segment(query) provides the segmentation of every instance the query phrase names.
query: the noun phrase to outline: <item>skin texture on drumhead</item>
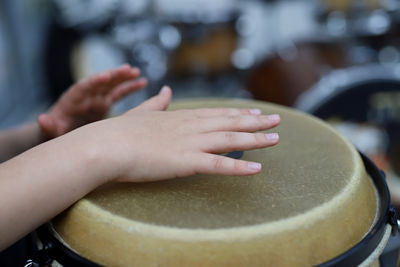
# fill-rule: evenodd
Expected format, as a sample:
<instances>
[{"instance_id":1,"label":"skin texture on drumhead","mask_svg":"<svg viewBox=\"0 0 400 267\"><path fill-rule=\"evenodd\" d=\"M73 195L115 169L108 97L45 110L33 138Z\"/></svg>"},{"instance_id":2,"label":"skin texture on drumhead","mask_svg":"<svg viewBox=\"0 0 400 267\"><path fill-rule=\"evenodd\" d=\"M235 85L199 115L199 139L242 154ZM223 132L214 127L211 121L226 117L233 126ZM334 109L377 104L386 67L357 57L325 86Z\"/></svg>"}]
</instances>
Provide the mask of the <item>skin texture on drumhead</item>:
<instances>
[{"instance_id":1,"label":"skin texture on drumhead","mask_svg":"<svg viewBox=\"0 0 400 267\"><path fill-rule=\"evenodd\" d=\"M101 186L54 221L56 231L66 243L80 254L96 262L109 266L147 266L151 265L170 266L310 266L326 261L342 253L358 242L368 231L376 217L377 198L373 185L365 170L358 153L353 146L328 125L315 118L288 108L262 102L239 100L199 100L174 103L170 109L219 107L260 108L264 114L281 114L281 125L275 129L280 135L280 143L275 147L243 152L242 160L261 162L263 167L261 173L250 177L216 176L199 175L165 181L139 184L115 183Z\"/></svg>"}]
</instances>

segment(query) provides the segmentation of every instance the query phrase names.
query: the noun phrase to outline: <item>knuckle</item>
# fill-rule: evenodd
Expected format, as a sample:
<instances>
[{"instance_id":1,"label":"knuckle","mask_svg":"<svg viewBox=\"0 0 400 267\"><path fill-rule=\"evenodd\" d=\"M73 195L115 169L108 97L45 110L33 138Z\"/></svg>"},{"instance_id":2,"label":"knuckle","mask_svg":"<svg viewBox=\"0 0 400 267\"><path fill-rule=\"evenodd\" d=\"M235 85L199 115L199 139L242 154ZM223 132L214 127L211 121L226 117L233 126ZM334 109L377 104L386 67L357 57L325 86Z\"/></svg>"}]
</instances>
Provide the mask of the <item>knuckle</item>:
<instances>
[{"instance_id":1,"label":"knuckle","mask_svg":"<svg viewBox=\"0 0 400 267\"><path fill-rule=\"evenodd\" d=\"M243 164L242 162L238 160L234 160L233 164L233 168L235 172L241 172L243 169Z\"/></svg>"},{"instance_id":2,"label":"knuckle","mask_svg":"<svg viewBox=\"0 0 400 267\"><path fill-rule=\"evenodd\" d=\"M214 157L213 156L212 162L212 166L213 164L214 169L219 170L223 169L223 158L221 157L216 157L218 156Z\"/></svg>"},{"instance_id":3,"label":"knuckle","mask_svg":"<svg viewBox=\"0 0 400 267\"><path fill-rule=\"evenodd\" d=\"M229 142L227 143L232 143L234 142L236 138L235 139L235 134L232 132L226 132L225 134L224 132L224 137L225 141Z\"/></svg>"}]
</instances>

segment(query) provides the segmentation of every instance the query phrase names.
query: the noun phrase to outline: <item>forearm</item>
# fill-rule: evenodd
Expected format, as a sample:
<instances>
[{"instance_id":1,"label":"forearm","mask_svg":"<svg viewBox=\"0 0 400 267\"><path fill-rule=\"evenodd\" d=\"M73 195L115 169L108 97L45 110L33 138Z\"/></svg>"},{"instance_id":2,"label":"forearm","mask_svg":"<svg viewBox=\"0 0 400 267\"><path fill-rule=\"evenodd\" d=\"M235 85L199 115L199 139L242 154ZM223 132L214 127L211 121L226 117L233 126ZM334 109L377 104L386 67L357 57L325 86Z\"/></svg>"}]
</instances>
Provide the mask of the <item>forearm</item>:
<instances>
[{"instance_id":1,"label":"forearm","mask_svg":"<svg viewBox=\"0 0 400 267\"><path fill-rule=\"evenodd\" d=\"M36 122L31 122L33 123L26 124L14 129L2 131L0 131L0 163L5 161L45 141L46 139Z\"/></svg>"},{"instance_id":2,"label":"forearm","mask_svg":"<svg viewBox=\"0 0 400 267\"><path fill-rule=\"evenodd\" d=\"M104 175L97 171L98 167L104 165L98 162L97 152L80 145L79 137L74 133L52 140L34 148L0 165L0 250L1 250L53 217L105 181L100 179Z\"/></svg>"}]
</instances>

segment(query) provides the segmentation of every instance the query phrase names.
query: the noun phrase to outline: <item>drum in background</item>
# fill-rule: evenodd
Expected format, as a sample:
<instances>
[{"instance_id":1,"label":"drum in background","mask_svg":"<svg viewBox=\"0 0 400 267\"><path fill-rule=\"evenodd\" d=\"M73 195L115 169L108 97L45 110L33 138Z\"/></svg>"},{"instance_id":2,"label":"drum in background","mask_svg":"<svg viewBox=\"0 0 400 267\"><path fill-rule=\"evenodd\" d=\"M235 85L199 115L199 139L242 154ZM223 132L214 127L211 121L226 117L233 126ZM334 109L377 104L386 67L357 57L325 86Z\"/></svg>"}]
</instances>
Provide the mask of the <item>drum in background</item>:
<instances>
[{"instance_id":1,"label":"drum in background","mask_svg":"<svg viewBox=\"0 0 400 267\"><path fill-rule=\"evenodd\" d=\"M232 69L231 57L236 49L238 40L238 36L235 28L235 24L239 14L238 2L235 0L220 0L216 1L192 0L176 0L172 1L158 0L155 3L155 10L161 22L164 26L160 29L160 42L169 53L168 66L168 71L171 76L178 77L194 75L216 75L228 72Z\"/></svg>"},{"instance_id":2,"label":"drum in background","mask_svg":"<svg viewBox=\"0 0 400 267\"><path fill-rule=\"evenodd\" d=\"M247 83L247 88L257 100L262 100L290 106L296 101L297 97L318 82L321 77L332 69L341 68L349 65L347 54L345 46L339 43L327 42L312 42L310 43L304 43L294 44L282 49L271 56L269 56L250 71Z\"/></svg>"},{"instance_id":3,"label":"drum in background","mask_svg":"<svg viewBox=\"0 0 400 267\"><path fill-rule=\"evenodd\" d=\"M169 71L172 76L187 76L195 74L201 74L216 75L230 71L232 68L231 57L236 48L237 42L237 35L233 26L233 22L230 22L224 25L193 26L183 25L176 25L178 29L181 29L184 41L181 44L176 50L172 52L169 64Z\"/></svg>"},{"instance_id":4,"label":"drum in background","mask_svg":"<svg viewBox=\"0 0 400 267\"><path fill-rule=\"evenodd\" d=\"M400 208L400 157L400 80L398 74L399 66L393 65L386 67L378 65L371 65L364 67L356 67L335 71L325 77L311 89L300 96L295 106L302 110L315 115L333 124L363 152L369 156L387 175L387 180L394 204Z\"/></svg>"},{"instance_id":5,"label":"drum in background","mask_svg":"<svg viewBox=\"0 0 400 267\"><path fill-rule=\"evenodd\" d=\"M102 186L87 196L39 231L39 236L45 244L50 255L60 256L57 260L61 262L66 259L88 266L104 265L109 266L146 266L153 265L176 266L305 266L321 264L325 266L340 266L370 265L375 262L386 243L392 228L388 222L395 224L395 218L390 207L390 196L380 171L365 157L360 155L349 142L325 123L308 115L281 106L254 101L234 100L208 100L204 101L185 101L174 103L172 109L211 107L260 108L264 114L281 113L282 122L278 129L281 139L280 145L270 148L243 152L242 159L261 162L263 166L261 173L250 177L197 175L180 179L148 183L134 184L115 183Z\"/></svg>"}]
</instances>

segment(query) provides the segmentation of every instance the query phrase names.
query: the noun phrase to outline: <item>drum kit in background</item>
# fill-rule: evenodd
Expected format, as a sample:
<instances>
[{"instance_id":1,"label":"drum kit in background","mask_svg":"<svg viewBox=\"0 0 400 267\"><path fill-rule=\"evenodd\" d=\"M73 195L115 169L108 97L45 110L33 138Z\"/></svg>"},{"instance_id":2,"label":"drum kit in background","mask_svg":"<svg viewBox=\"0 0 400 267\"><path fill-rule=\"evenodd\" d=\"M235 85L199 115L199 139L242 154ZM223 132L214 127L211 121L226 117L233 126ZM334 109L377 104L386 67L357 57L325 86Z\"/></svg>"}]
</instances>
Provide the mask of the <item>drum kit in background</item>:
<instances>
[{"instance_id":1,"label":"drum kit in background","mask_svg":"<svg viewBox=\"0 0 400 267\"><path fill-rule=\"evenodd\" d=\"M71 1L55 0L59 23L80 32L81 36L71 52L71 72L75 79L127 62L140 67L150 84L146 90L117 104L115 113L126 110L131 103L138 103L152 95L165 83L171 85L178 100L173 109L217 106L258 107L265 113L281 113L282 125L278 127L281 143L273 148L241 153L241 158L262 162L264 167L262 173L251 178L197 176L164 182L139 185L106 185L86 197L37 232L43 246L31 263L57 262L66 266L127 266L216 266L397 266L399 243L396 211L400 206L400 3L395 0L248 1L232 0L153 0ZM188 99L199 98L242 98L242 100L216 100L188 101ZM338 129L347 139L331 130L328 123ZM326 121L320 121L297 110L307 112ZM346 141L353 142L359 153Z\"/></svg>"}]
</instances>

